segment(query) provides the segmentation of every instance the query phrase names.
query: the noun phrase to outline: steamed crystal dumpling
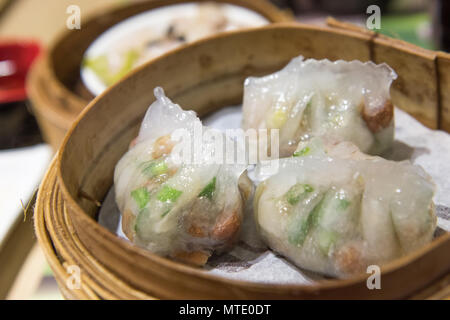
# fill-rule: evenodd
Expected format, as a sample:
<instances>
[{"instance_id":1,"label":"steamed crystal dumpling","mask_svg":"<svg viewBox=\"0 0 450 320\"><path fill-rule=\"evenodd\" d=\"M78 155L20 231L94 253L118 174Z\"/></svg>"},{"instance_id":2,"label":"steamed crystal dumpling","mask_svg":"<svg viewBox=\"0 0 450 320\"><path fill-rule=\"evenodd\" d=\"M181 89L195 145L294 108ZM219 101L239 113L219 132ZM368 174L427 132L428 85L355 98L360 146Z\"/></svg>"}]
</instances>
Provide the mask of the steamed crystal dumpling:
<instances>
[{"instance_id":1,"label":"steamed crystal dumpling","mask_svg":"<svg viewBox=\"0 0 450 320\"><path fill-rule=\"evenodd\" d=\"M390 99L389 89L392 82L397 77L394 71L386 64L377 65L371 62L363 63L355 60L351 62L307 59L299 56L278 72L259 78L251 77L246 79L244 87L243 112L243 129L279 129L279 154L283 157L292 155L299 142L312 136L332 136L342 141L350 141L357 145L363 152L378 155L390 147L393 141L393 117L394 109Z\"/></svg>"},{"instance_id":2,"label":"steamed crystal dumpling","mask_svg":"<svg viewBox=\"0 0 450 320\"><path fill-rule=\"evenodd\" d=\"M294 157L279 160L279 172L261 183L256 190L254 202L255 220L261 235L270 248L285 256L299 267L330 276L343 277L365 272L369 265L381 265L416 250L431 241L436 225L436 219L433 202L434 184L422 168L406 161L400 162L389 161L375 156L368 156L360 152L356 146L348 142L330 142L316 138L302 145L296 152Z\"/></svg>"},{"instance_id":3,"label":"steamed crystal dumpling","mask_svg":"<svg viewBox=\"0 0 450 320\"><path fill-rule=\"evenodd\" d=\"M193 135L196 126L205 129L193 111L184 111L165 96L161 88L155 88L156 100L149 108L142 123L138 137L116 165L114 177L116 201L122 214L122 229L129 239L140 246L158 254L196 265L204 265L212 252L227 250L236 239L242 222L244 202L249 195L252 187L244 174L245 164L226 165L210 161L214 150L208 143L204 144L197 162L189 161L182 157L183 153L176 151L178 147L186 147L191 142L174 137L178 129Z\"/></svg>"}]
</instances>

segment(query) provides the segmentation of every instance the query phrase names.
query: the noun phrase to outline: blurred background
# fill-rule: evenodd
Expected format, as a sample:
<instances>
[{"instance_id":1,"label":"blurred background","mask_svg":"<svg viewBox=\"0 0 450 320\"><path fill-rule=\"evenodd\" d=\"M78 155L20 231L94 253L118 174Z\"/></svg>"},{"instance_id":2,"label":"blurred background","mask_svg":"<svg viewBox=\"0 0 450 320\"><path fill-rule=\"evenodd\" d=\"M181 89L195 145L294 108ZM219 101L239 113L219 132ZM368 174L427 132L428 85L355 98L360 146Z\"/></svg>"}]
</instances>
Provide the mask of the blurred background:
<instances>
[{"instance_id":1,"label":"blurred background","mask_svg":"<svg viewBox=\"0 0 450 320\"><path fill-rule=\"evenodd\" d=\"M54 153L54 149L45 143L33 114L25 86L25 82L28 70L37 56L43 53L66 27L67 14L66 10L69 5L78 5L81 10L81 27L84 18L92 13L98 13L114 7L126 5L138 0L0 0L0 299L61 299L52 273L35 241L30 210L26 210L28 203L33 196ZM292 13L299 22L315 24L325 24L325 19L329 16L365 27L368 15L365 11L369 5L377 5L381 10L381 29L377 31L394 38L401 39L427 49L450 51L450 1L442 0L271 0L273 4Z\"/></svg>"}]
</instances>

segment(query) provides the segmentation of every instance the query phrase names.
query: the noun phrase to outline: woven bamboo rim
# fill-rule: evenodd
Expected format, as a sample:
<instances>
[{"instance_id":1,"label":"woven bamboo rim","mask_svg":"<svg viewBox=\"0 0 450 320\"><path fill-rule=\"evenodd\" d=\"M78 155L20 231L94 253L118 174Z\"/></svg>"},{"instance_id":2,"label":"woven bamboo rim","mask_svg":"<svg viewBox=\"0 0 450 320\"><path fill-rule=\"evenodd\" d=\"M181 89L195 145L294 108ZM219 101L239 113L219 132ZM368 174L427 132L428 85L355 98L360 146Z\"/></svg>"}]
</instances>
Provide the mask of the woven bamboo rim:
<instances>
[{"instance_id":1,"label":"woven bamboo rim","mask_svg":"<svg viewBox=\"0 0 450 320\"><path fill-rule=\"evenodd\" d=\"M33 67L27 80L27 88L32 106L45 140L56 150L62 141L65 134L73 121L79 113L89 102L93 97L84 86L78 78L80 65L85 51L92 42L103 32L113 25L133 15L159 7L189 2L206 2L211 0L150 0L124 6L107 11L103 10L95 13L83 20L83 29L74 31L64 30L50 48L41 57ZM272 23L291 21L293 15L279 9L266 0L215 0L213 1L234 4L254 11L262 15Z\"/></svg>"},{"instance_id":2,"label":"woven bamboo rim","mask_svg":"<svg viewBox=\"0 0 450 320\"><path fill-rule=\"evenodd\" d=\"M107 299L111 300L126 299L156 299L128 285L99 263L80 242L75 233L62 201L60 189L57 183L55 161L54 159L42 182L41 189L48 191L39 193L34 212L35 233L42 249L57 281L61 293L65 299L74 300L92 300ZM410 299L450 299L450 274L411 296ZM67 271L67 267L71 265L78 265L87 261L91 265L87 266L83 265L81 276L81 289L69 289L67 285L70 275ZM55 212L49 207L56 206L62 210L59 216L54 218ZM59 224L55 228L55 222ZM70 235L65 238L63 235Z\"/></svg>"},{"instance_id":3,"label":"woven bamboo rim","mask_svg":"<svg viewBox=\"0 0 450 320\"><path fill-rule=\"evenodd\" d=\"M55 161L54 159L41 184L41 189L47 191L39 193L34 211L35 230L37 237L64 297L68 299L141 299L154 299L154 298L129 286L99 263L82 244L76 235L71 222L67 215L64 202L61 195L61 191L57 183ZM81 289L70 289L66 284L71 276L66 269L71 265L80 266L81 270ZM57 215L53 207L60 210Z\"/></svg>"}]
</instances>

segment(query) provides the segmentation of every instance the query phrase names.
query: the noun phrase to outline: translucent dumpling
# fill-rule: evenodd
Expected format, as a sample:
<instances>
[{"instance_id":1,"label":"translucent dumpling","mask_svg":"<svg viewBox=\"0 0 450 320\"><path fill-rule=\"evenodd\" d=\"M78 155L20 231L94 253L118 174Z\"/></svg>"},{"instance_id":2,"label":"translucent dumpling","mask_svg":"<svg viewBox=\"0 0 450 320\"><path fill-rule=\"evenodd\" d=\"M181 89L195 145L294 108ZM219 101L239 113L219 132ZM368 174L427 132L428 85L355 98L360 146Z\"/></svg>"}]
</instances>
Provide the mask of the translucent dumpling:
<instances>
[{"instance_id":1,"label":"translucent dumpling","mask_svg":"<svg viewBox=\"0 0 450 320\"><path fill-rule=\"evenodd\" d=\"M366 271L369 265L381 265L419 248L432 240L436 224L436 219L433 202L434 184L422 168L406 161L402 162L389 161L378 157L365 155L349 142L333 143L319 139L314 139L300 146L293 157L279 160L279 172L263 181L257 188L254 201L255 219L260 233L269 247L291 260L299 267L331 276L344 277Z\"/></svg>"},{"instance_id":2,"label":"translucent dumpling","mask_svg":"<svg viewBox=\"0 0 450 320\"><path fill-rule=\"evenodd\" d=\"M393 115L394 109L390 99L389 89L392 81L397 77L394 71L385 64L377 65L371 62L350 61L352 62L306 59L300 55L278 72L259 78L251 77L246 79L244 89L243 112L243 129L279 129L279 149L281 156L291 156L299 142L312 136L331 136L342 141L350 141L357 145L363 152L378 155L391 146L393 139Z\"/></svg>"},{"instance_id":3,"label":"translucent dumpling","mask_svg":"<svg viewBox=\"0 0 450 320\"><path fill-rule=\"evenodd\" d=\"M228 250L236 239L242 222L244 202L249 195L252 187L242 174L245 170L246 164L226 165L212 161L213 149L211 144L205 143L197 152L197 158L189 157L189 148L193 145L194 130L205 129L193 111L184 111L165 96L161 88L155 88L156 101L149 107L144 119L138 136L116 166L114 176L116 201L122 214L122 229L131 241L155 253L193 264L203 265L214 251ZM188 135L193 139L185 139ZM217 135L224 135L215 131Z\"/></svg>"}]
</instances>

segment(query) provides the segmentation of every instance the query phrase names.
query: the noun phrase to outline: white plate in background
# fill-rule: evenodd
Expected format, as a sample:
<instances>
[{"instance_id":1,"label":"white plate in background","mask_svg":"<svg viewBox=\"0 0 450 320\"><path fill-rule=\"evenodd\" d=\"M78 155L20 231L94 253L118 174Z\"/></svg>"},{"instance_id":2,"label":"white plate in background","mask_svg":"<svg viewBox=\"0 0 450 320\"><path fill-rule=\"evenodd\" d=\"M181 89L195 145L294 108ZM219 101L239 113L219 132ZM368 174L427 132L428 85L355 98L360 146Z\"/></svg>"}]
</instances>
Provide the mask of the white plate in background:
<instances>
[{"instance_id":1,"label":"white plate in background","mask_svg":"<svg viewBox=\"0 0 450 320\"><path fill-rule=\"evenodd\" d=\"M154 34L163 36L166 32L170 24L175 17L187 17L195 15L198 11L199 3L191 3L172 5L154 9L135 15L113 26L100 35L88 48L83 56L83 60L90 59L103 55L112 50L118 47L118 43L130 41L130 37L137 37L142 31L150 30ZM256 27L265 25L270 22L259 13L246 8L230 4L221 4L221 8L227 20L231 22L239 22ZM89 68L82 66L80 71L82 80L87 89L95 96L103 92L108 86Z\"/></svg>"}]
</instances>

